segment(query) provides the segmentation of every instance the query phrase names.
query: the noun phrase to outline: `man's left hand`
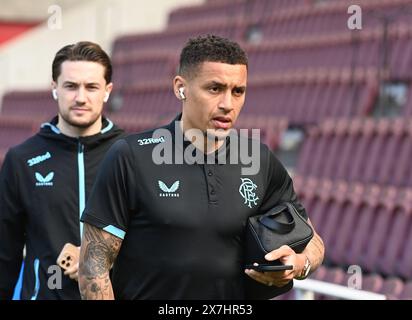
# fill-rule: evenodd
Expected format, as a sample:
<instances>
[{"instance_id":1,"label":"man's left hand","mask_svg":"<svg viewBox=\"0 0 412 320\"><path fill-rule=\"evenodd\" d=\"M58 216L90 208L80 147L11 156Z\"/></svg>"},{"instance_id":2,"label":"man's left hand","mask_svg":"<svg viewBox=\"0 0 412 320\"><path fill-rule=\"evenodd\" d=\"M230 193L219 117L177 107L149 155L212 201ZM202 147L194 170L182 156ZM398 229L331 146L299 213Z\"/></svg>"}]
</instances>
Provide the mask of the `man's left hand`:
<instances>
[{"instance_id":1,"label":"man's left hand","mask_svg":"<svg viewBox=\"0 0 412 320\"><path fill-rule=\"evenodd\" d=\"M305 261L305 255L298 254L292 249L288 246L285 245L281 247L272 251L265 256L265 259L269 261L274 261L279 259L283 264L293 266L292 270L277 271L263 272L259 272L255 270L250 269L246 269L245 272L248 276L261 283L269 286L273 285L279 287L285 286L289 282L295 277L300 275L304 267Z\"/></svg>"}]
</instances>

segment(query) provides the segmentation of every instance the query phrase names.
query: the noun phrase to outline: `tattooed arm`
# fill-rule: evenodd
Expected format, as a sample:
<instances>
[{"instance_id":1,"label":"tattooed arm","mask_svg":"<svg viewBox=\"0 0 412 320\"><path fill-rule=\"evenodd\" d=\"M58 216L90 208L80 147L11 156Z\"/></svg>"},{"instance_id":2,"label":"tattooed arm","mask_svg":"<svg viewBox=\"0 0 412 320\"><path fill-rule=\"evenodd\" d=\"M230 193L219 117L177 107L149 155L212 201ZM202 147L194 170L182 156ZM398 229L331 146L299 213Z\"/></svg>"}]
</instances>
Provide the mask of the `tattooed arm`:
<instances>
[{"instance_id":1,"label":"tattooed arm","mask_svg":"<svg viewBox=\"0 0 412 320\"><path fill-rule=\"evenodd\" d=\"M316 232L310 220L308 220L309 224L311 225L314 232L314 236L308 244L303 252L309 260L311 264L311 273L317 269L322 263L324 258L325 250L324 244L321 238Z\"/></svg>"},{"instance_id":2,"label":"tattooed arm","mask_svg":"<svg viewBox=\"0 0 412 320\"><path fill-rule=\"evenodd\" d=\"M81 247L79 267L79 287L81 296L83 300L113 300L114 296L111 282L109 276L109 271L116 258L121 246L122 240L103 230L88 224L84 223L83 237Z\"/></svg>"}]
</instances>

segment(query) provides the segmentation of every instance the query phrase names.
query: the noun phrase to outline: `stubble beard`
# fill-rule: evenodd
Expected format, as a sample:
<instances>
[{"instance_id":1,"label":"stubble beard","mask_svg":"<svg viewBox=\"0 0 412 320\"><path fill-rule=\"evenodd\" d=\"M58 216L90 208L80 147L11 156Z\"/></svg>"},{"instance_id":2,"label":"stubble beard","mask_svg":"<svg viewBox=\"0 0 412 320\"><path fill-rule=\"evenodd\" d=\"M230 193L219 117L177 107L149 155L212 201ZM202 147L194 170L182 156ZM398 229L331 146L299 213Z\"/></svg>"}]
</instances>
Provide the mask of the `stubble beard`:
<instances>
[{"instance_id":1,"label":"stubble beard","mask_svg":"<svg viewBox=\"0 0 412 320\"><path fill-rule=\"evenodd\" d=\"M96 115L88 121L86 122L76 120L76 118L66 114L59 113L59 115L68 125L81 129L86 129L90 127L96 123L99 119L101 115L101 113Z\"/></svg>"}]
</instances>

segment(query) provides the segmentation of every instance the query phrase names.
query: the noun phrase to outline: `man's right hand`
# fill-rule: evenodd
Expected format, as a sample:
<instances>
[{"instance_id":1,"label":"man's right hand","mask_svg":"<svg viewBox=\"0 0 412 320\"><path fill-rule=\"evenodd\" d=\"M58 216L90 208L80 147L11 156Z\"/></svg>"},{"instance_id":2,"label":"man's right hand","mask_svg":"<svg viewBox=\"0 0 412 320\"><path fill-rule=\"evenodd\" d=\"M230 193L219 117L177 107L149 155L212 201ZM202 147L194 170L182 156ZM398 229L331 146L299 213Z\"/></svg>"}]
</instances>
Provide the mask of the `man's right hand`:
<instances>
[{"instance_id":1,"label":"man's right hand","mask_svg":"<svg viewBox=\"0 0 412 320\"><path fill-rule=\"evenodd\" d=\"M78 275L79 263L77 263L72 266L66 269L64 273L64 275L68 276L72 279L76 281L78 281Z\"/></svg>"}]
</instances>

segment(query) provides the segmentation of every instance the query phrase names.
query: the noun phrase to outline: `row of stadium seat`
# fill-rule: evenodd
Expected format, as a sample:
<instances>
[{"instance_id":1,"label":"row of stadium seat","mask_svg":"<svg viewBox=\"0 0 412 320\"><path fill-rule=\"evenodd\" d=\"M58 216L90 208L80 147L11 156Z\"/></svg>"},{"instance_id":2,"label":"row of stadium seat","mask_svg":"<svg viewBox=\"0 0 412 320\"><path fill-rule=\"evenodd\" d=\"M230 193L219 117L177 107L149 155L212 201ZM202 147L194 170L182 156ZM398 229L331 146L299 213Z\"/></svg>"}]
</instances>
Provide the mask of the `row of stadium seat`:
<instances>
[{"instance_id":1,"label":"row of stadium seat","mask_svg":"<svg viewBox=\"0 0 412 320\"><path fill-rule=\"evenodd\" d=\"M392 185L401 187L412 186L412 173L409 161L412 156L412 147L410 142L412 134L411 119L382 119L378 121L370 119L336 120L328 120L318 127L309 130L308 135L302 147L297 168L297 172L302 175L335 180L357 181L367 183L376 183L384 185Z\"/></svg>"},{"instance_id":2,"label":"row of stadium seat","mask_svg":"<svg viewBox=\"0 0 412 320\"><path fill-rule=\"evenodd\" d=\"M160 52L156 50L152 52L146 52L134 54L127 54L124 52L120 52L117 56L113 58L113 83L116 85L123 86L129 84L133 84L146 83L154 81L170 81L176 75L178 63L177 51L165 51L163 50Z\"/></svg>"},{"instance_id":3,"label":"row of stadium seat","mask_svg":"<svg viewBox=\"0 0 412 320\"><path fill-rule=\"evenodd\" d=\"M397 276L406 280L412 278L412 257L410 253L412 249L412 188L385 187L375 184L349 183L343 180L337 181L296 176L294 180L297 189L314 225L315 225L327 248L325 264L333 266L341 266L359 265L363 271L377 273L387 276Z\"/></svg>"},{"instance_id":4,"label":"row of stadium seat","mask_svg":"<svg viewBox=\"0 0 412 320\"><path fill-rule=\"evenodd\" d=\"M116 39L113 49L114 56L119 52L139 52L158 49L177 50L183 46L187 38L206 33L211 33L241 41L262 42L278 41L282 39L290 39L295 37L329 35L339 33L352 33L347 24L349 16L346 12L351 1L335 1L319 6L303 6L273 12L272 16L265 18L252 18L246 19L242 16L230 18L226 17L212 16L204 21L193 19L193 23L189 24L186 18L184 24L179 24L164 31L133 35L126 35ZM410 17L406 10L412 6L412 0L364 0L362 4L362 32L372 29L383 28L382 16L396 15L396 23L391 24L390 28L395 28L399 24L410 25Z\"/></svg>"},{"instance_id":5,"label":"row of stadium seat","mask_svg":"<svg viewBox=\"0 0 412 320\"><path fill-rule=\"evenodd\" d=\"M56 114L56 102L52 98L50 90L35 90L31 91L11 91L3 95L2 107L0 115L22 117L22 118L33 117L45 119L55 114Z\"/></svg>"},{"instance_id":6,"label":"row of stadium seat","mask_svg":"<svg viewBox=\"0 0 412 320\"><path fill-rule=\"evenodd\" d=\"M318 123L324 119L345 117L362 116L370 113L377 95L377 87L375 73L363 70L351 73L350 70L325 70L320 69L300 72L296 71L288 73L250 79L248 86L248 93L244 112L287 117L291 124L303 125Z\"/></svg>"},{"instance_id":7,"label":"row of stadium seat","mask_svg":"<svg viewBox=\"0 0 412 320\"><path fill-rule=\"evenodd\" d=\"M358 70L352 74L349 70L309 70L305 72L296 71L292 73L279 74L271 76L250 78L247 97L243 113L287 117L291 124L310 124L317 123L325 118L348 117L370 114L377 95L376 72L365 72L365 70ZM139 115L148 113L161 114L175 112L180 109L180 103L175 97L170 86L170 82L156 82L118 88L117 95L121 98L116 112Z\"/></svg>"},{"instance_id":8,"label":"row of stadium seat","mask_svg":"<svg viewBox=\"0 0 412 320\"><path fill-rule=\"evenodd\" d=\"M325 36L307 37L283 41L269 42L263 44L246 46L249 58L251 75L259 74L260 75L297 69L318 68L349 68L353 66L365 68L380 67L382 63L382 29L378 28L353 34L342 33ZM409 25L399 24L388 32L387 41L390 46L387 67L392 78L410 80L411 76L408 70L412 64L412 29Z\"/></svg>"},{"instance_id":9,"label":"row of stadium seat","mask_svg":"<svg viewBox=\"0 0 412 320\"><path fill-rule=\"evenodd\" d=\"M4 155L7 150L12 146L16 145L22 142L38 130L38 123L34 120L21 117L14 117L0 116L0 155Z\"/></svg>"},{"instance_id":10,"label":"row of stadium seat","mask_svg":"<svg viewBox=\"0 0 412 320\"><path fill-rule=\"evenodd\" d=\"M339 68L345 69L354 66L360 66L364 68L379 68L382 63L381 49L382 43L382 29L374 29L353 35L346 33L342 33L325 36L305 37L282 41L268 42L257 45L245 45L249 60L249 76L266 75L294 70L304 70L316 68L334 69ZM178 65L178 50L155 51L131 52L117 52L113 58L114 70L114 81L118 85L145 83L152 81L171 79L176 73ZM407 80L412 79L409 70L412 65L412 28L407 25L400 24L389 31L387 40L391 47L387 68L391 78Z\"/></svg>"},{"instance_id":11,"label":"row of stadium seat","mask_svg":"<svg viewBox=\"0 0 412 320\"><path fill-rule=\"evenodd\" d=\"M287 117L291 124L314 124L326 118L361 116L370 114L377 95L376 71L359 69L353 73L348 70L319 70L298 71L264 77L250 78L248 93L243 113ZM137 85L117 86L112 94L109 107L113 112L135 116L150 114L159 115L179 112L180 108L180 103L173 93L170 81L161 81ZM3 101L2 114L27 116L28 115L51 115L55 113L55 103L50 96L50 92L12 92L5 95Z\"/></svg>"},{"instance_id":12,"label":"row of stadium seat","mask_svg":"<svg viewBox=\"0 0 412 320\"><path fill-rule=\"evenodd\" d=\"M260 18L264 16L269 12L278 14L279 12L289 8L295 8L301 6L309 6L310 1L300 0L234 0L230 1L218 1L205 5L181 7L174 10L169 14L168 25L171 27L196 23L200 21L208 21L214 17L224 18L243 17L247 17L249 18L256 17Z\"/></svg>"}]
</instances>

